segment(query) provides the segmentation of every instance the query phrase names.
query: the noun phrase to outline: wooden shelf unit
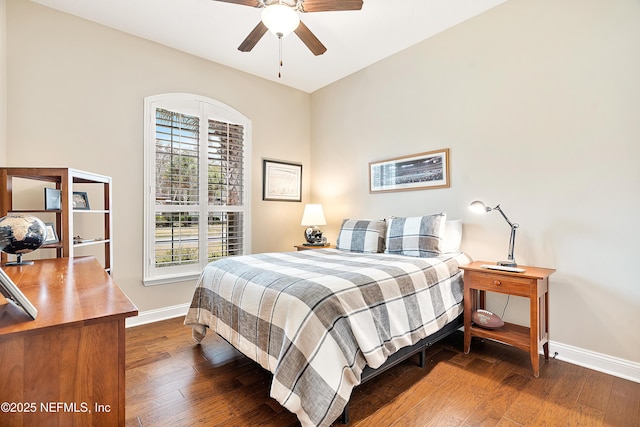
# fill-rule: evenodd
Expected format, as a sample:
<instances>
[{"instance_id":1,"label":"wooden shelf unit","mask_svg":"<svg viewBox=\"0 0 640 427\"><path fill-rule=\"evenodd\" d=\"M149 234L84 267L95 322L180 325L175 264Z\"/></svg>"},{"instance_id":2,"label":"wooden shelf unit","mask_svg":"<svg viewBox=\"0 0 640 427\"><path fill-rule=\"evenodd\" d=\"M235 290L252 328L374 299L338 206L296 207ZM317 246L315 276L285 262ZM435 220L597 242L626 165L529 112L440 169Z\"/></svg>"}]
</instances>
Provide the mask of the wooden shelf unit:
<instances>
[{"instance_id":1,"label":"wooden shelf unit","mask_svg":"<svg viewBox=\"0 0 640 427\"><path fill-rule=\"evenodd\" d=\"M111 177L70 168L12 167L0 168L0 217L4 217L9 213L18 213L29 214L40 217L47 215L55 215L54 226L59 239L59 243L44 245L41 249L54 249L57 258L64 257L73 257L77 255L75 249L84 246L90 246L89 242L74 244L74 232L77 228L75 224L80 224L86 215L98 215L102 217L101 231L103 236L93 236L100 239L93 241L90 245L103 245L103 267L111 274L113 267L112 226L111 206L112 194L112 182ZM14 182L16 178L21 179L39 181L43 183L42 187L51 186L61 191L61 209L55 210L44 210L44 194L40 195L42 208L32 209L23 209L18 206L14 206ZM79 186L85 184L101 187L101 199L98 203L100 209L73 209L73 194ZM0 259L2 263L7 263L7 254L2 253Z\"/></svg>"}]
</instances>

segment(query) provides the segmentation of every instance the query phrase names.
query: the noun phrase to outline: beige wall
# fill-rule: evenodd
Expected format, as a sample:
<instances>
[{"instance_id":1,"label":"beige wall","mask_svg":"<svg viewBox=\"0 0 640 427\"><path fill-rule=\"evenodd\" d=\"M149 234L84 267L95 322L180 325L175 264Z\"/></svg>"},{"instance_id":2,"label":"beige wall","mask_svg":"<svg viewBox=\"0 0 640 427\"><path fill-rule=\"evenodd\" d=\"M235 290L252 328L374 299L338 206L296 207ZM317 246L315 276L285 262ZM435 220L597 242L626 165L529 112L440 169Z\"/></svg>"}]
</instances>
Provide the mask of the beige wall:
<instances>
[{"instance_id":1,"label":"beige wall","mask_svg":"<svg viewBox=\"0 0 640 427\"><path fill-rule=\"evenodd\" d=\"M492 205L500 203L508 217L519 224L515 256L520 263L558 269L551 278L550 315L551 340L640 363L640 287L634 267L638 261L640 230L635 224L640 208L640 143L640 3L636 0L511 0L497 8L312 94L312 199L323 204L330 223L325 232L333 241L343 217L383 217L389 215L417 215L442 211L465 221L463 248L478 261L506 258L509 228L497 212L478 218L466 209L471 200L480 199ZM367 162L447 147L451 149L451 188L445 189L377 194L368 194ZM527 300L511 299L505 317L523 324L528 323ZM491 309L501 314L506 299L499 296L491 299Z\"/></svg>"},{"instance_id":2,"label":"beige wall","mask_svg":"<svg viewBox=\"0 0 640 427\"><path fill-rule=\"evenodd\" d=\"M224 102L250 118L253 130L251 199L253 204L252 229L252 250L256 252L288 250L300 242L302 230L299 224L304 203L266 202L261 201L261 157L299 162L303 164L304 202L309 198L309 95L208 61L22 0L8 0L7 7L8 148L7 153L9 166L67 166L113 176L114 238L114 276L117 282L142 311L188 303L194 286L193 282L147 287L142 286L143 162L143 98L150 95L173 92L184 92L202 95Z\"/></svg>"},{"instance_id":3,"label":"beige wall","mask_svg":"<svg viewBox=\"0 0 640 427\"><path fill-rule=\"evenodd\" d=\"M6 0L0 0L0 166L4 166L6 161L6 89L6 36Z\"/></svg>"}]
</instances>

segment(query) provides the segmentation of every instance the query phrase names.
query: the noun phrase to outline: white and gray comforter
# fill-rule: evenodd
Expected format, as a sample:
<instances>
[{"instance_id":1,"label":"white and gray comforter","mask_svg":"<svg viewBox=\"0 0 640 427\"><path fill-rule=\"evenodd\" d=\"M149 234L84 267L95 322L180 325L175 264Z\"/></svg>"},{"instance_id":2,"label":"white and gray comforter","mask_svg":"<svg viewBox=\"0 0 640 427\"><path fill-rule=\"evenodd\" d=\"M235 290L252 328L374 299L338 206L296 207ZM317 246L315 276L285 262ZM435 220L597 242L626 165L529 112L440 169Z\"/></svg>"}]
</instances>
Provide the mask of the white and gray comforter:
<instances>
[{"instance_id":1,"label":"white and gray comforter","mask_svg":"<svg viewBox=\"0 0 640 427\"><path fill-rule=\"evenodd\" d=\"M207 328L211 328L245 355L273 373L270 395L296 415L303 426L329 426L341 413L349 399L353 387L359 384L361 372L366 364L376 369L394 352L435 332L454 319L462 312L463 285L461 272L457 266L472 261L463 253L431 258L423 258L384 254L365 254L326 249L317 249L297 252L259 254L226 258L210 263L200 277L184 324L193 326L193 335L198 341L204 338Z\"/></svg>"}]
</instances>

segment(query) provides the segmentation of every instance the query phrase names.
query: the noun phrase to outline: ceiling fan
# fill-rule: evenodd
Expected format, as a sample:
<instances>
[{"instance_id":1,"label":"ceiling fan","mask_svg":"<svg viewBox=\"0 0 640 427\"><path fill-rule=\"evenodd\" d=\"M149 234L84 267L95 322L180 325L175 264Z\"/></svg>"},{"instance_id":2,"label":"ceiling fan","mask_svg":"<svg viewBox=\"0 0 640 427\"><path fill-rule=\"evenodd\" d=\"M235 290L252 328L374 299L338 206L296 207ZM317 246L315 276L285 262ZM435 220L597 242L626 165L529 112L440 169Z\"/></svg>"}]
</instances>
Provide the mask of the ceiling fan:
<instances>
[{"instance_id":1,"label":"ceiling fan","mask_svg":"<svg viewBox=\"0 0 640 427\"><path fill-rule=\"evenodd\" d=\"M359 10L363 8L363 0L213 0L259 8L264 8L261 20L240 45L237 50L249 53L268 30L281 39L293 31L311 51L316 56L324 53L327 49L305 24L301 22L297 12L308 13L313 12Z\"/></svg>"}]
</instances>

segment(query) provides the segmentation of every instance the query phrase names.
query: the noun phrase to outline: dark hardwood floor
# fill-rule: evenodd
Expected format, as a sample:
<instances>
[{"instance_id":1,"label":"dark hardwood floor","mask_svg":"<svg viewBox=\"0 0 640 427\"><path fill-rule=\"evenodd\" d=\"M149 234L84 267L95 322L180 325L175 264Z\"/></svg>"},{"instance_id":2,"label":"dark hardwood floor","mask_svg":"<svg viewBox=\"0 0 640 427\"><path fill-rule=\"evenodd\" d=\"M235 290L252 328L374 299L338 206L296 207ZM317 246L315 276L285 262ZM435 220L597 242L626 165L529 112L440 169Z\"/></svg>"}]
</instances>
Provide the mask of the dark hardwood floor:
<instances>
[{"instance_id":1,"label":"dark hardwood floor","mask_svg":"<svg viewBox=\"0 0 640 427\"><path fill-rule=\"evenodd\" d=\"M462 353L462 333L457 333L428 350L426 368L417 367L417 356L355 389L351 401L351 426L603 426L640 427L640 384L601 373L557 360L541 361L540 378L532 377L527 353L499 343L474 339L470 355ZM127 426L278 426L298 426L297 418L269 397L270 375L214 334L209 333L200 346L191 339L190 329L182 325L182 317L127 329L126 404Z\"/></svg>"}]
</instances>

